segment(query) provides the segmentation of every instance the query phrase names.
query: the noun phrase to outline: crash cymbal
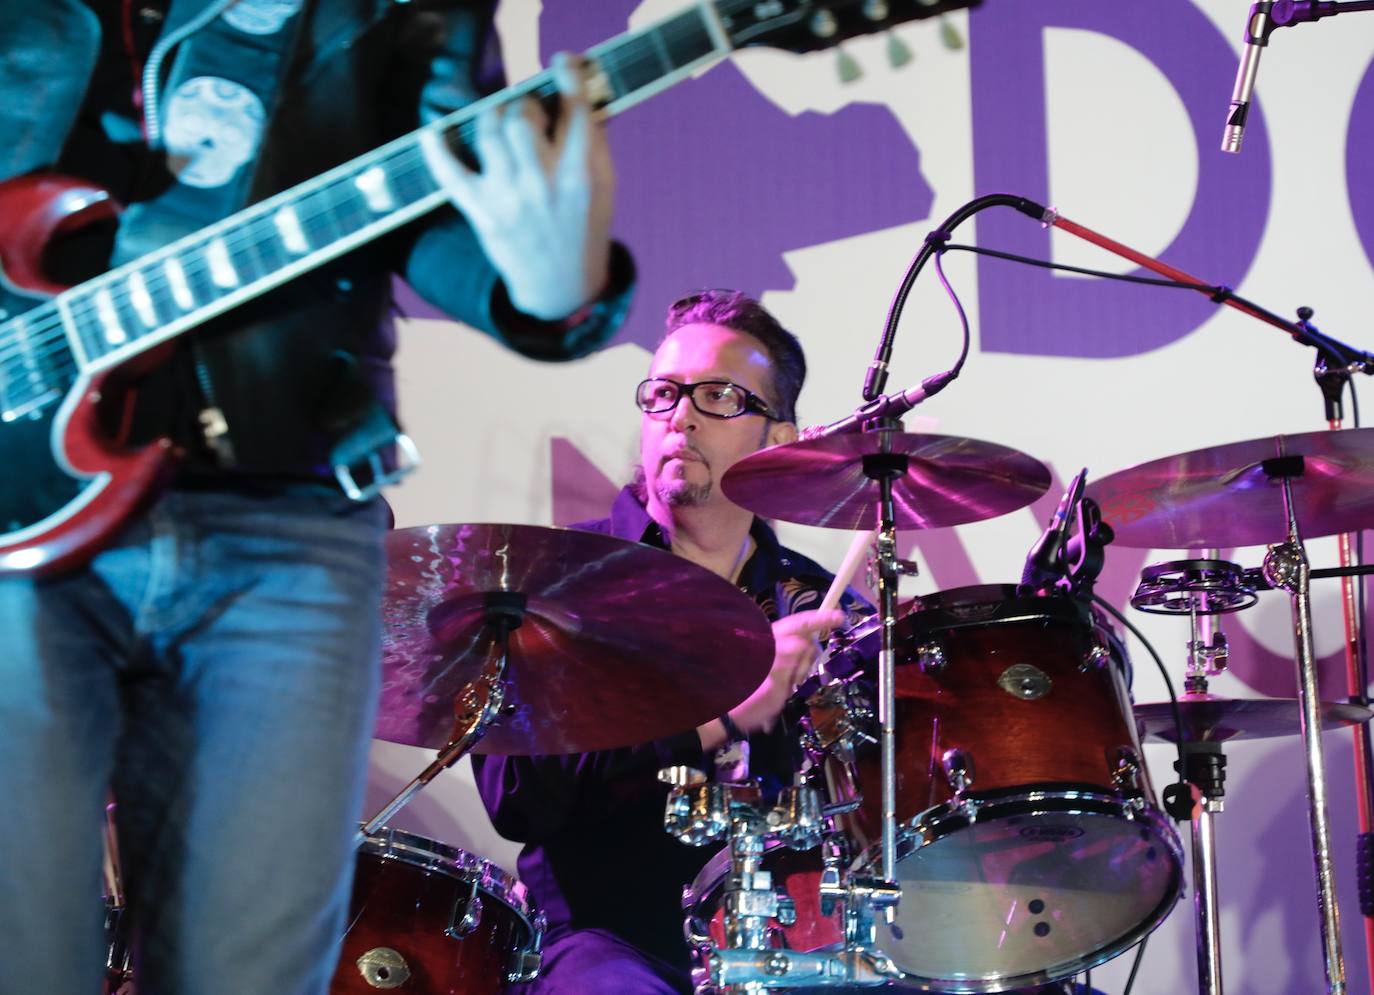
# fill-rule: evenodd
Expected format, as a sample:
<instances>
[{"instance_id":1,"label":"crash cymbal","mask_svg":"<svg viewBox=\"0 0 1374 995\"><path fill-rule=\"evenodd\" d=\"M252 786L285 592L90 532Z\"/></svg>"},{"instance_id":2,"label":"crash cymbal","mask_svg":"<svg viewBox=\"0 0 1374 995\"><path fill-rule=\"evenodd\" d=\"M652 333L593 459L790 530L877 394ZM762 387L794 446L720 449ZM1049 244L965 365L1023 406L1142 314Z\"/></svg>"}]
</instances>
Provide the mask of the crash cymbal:
<instances>
[{"instance_id":1,"label":"crash cymbal","mask_svg":"<svg viewBox=\"0 0 1374 995\"><path fill-rule=\"evenodd\" d=\"M1300 735L1300 719L1299 702L1295 699L1232 699L1205 694L1179 697L1179 709L1186 736L1191 741L1225 742L1234 739L1268 738ZM1170 702L1164 701L1134 705L1134 713L1143 735L1152 739L1175 743L1177 735ZM1342 702L1321 702L1322 729L1332 729L1369 721L1372 712L1366 707Z\"/></svg>"},{"instance_id":2,"label":"crash cymbal","mask_svg":"<svg viewBox=\"0 0 1374 995\"><path fill-rule=\"evenodd\" d=\"M522 525L427 525L391 532L387 537L388 577L384 600L383 678L376 737L398 743L440 749L450 740L454 719L453 699L480 671L490 640L484 625L488 604L525 601L523 621L510 635L505 711L477 744L473 752L496 754L556 754L616 748L689 730L727 711L755 690L771 667L773 642L770 624L756 605L729 582L666 551L596 533Z\"/></svg>"},{"instance_id":3,"label":"crash cymbal","mask_svg":"<svg viewBox=\"0 0 1374 995\"><path fill-rule=\"evenodd\" d=\"M889 453L907 456L907 469L893 481L896 527L919 529L957 525L998 516L1030 504L1047 490L1051 477L1047 468L1032 457L1000 445L962 437L884 431L831 436L775 446L749 455L726 471L721 483L729 500L768 519L848 530L872 529L877 523L878 483L864 474L865 457Z\"/></svg>"},{"instance_id":4,"label":"crash cymbal","mask_svg":"<svg viewBox=\"0 0 1374 995\"><path fill-rule=\"evenodd\" d=\"M1282 542L1288 537L1282 487L1270 474L1285 469L1274 462L1277 457L1299 457L1292 488L1300 532L1306 539L1374 526L1374 428L1269 437L1210 447L1150 461L1089 483L1085 493L1099 503L1104 519L1113 527L1117 546L1190 549L1235 547Z\"/></svg>"}]
</instances>

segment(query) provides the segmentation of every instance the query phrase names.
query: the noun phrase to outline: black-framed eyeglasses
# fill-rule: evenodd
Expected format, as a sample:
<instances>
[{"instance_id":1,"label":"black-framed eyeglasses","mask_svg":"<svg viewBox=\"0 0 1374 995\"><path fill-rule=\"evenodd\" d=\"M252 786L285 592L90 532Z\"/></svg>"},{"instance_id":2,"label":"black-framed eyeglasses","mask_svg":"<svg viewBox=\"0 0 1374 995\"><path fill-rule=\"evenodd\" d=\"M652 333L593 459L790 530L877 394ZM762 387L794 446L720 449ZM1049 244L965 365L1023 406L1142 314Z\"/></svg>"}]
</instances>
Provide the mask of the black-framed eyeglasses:
<instances>
[{"instance_id":1,"label":"black-framed eyeglasses","mask_svg":"<svg viewBox=\"0 0 1374 995\"><path fill-rule=\"evenodd\" d=\"M666 413L674 409L685 392L697 411L709 417L727 419L750 413L760 414L767 418L777 420L773 409L757 395L742 386L729 381L704 381L693 383L681 383L667 378L649 378L639 384L636 391L636 403L643 412L650 414Z\"/></svg>"}]
</instances>

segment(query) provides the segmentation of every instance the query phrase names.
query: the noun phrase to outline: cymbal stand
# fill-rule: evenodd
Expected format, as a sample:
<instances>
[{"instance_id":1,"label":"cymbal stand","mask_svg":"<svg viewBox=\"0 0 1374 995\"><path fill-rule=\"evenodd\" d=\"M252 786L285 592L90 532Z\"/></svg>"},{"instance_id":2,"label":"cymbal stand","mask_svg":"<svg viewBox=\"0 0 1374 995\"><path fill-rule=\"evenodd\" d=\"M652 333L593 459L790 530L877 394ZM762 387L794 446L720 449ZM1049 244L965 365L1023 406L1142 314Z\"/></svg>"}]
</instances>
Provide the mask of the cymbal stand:
<instances>
[{"instance_id":1,"label":"cymbal stand","mask_svg":"<svg viewBox=\"0 0 1374 995\"><path fill-rule=\"evenodd\" d=\"M1352 361L1352 356L1337 343L1324 340L1314 343L1317 353L1314 365L1314 378L1323 396L1324 413L1329 431L1342 431L1345 426L1343 395L1355 372L1369 372L1363 363ZM1358 723L1353 727L1354 776L1358 817L1357 866L1363 869L1374 856L1374 744L1368 724ZM1344 649L1348 691L1352 704L1369 704L1368 676L1363 649L1363 620L1358 609L1358 585L1364 581L1348 574L1342 577L1341 599L1345 638ZM1364 886L1359 891L1367 961L1371 969L1370 984L1374 992L1374 907L1374 899ZM1343 533L1337 536L1339 563L1344 568L1357 567L1355 535ZM1298 309L1299 327L1310 334L1316 331L1311 322L1314 312L1310 307Z\"/></svg>"},{"instance_id":2,"label":"cymbal stand","mask_svg":"<svg viewBox=\"0 0 1374 995\"><path fill-rule=\"evenodd\" d=\"M880 441L879 452L863 456L863 473L878 484L877 521L878 608L882 622L878 675L881 740L882 824L882 879L890 888L876 890L889 923L895 922L896 902L900 894L895 872L896 801L895 634L899 569L896 553L895 508L893 502L893 482L907 473L910 458L905 454L891 452L891 436L902 428L897 419L875 419L864 430L877 432Z\"/></svg>"},{"instance_id":3,"label":"cymbal stand","mask_svg":"<svg viewBox=\"0 0 1374 995\"><path fill-rule=\"evenodd\" d=\"M1270 480L1277 478L1282 486L1288 533L1286 542L1270 547L1263 564L1263 576L1274 587L1287 591L1291 598L1297 665L1297 682L1307 770L1310 823L1327 990L1330 995L1345 995L1346 987L1331 851L1316 662L1312 630L1310 587L1310 565L1300 533L1292 493L1292 479L1304 473L1303 458L1280 455L1264 462L1263 469Z\"/></svg>"},{"instance_id":4,"label":"cymbal stand","mask_svg":"<svg viewBox=\"0 0 1374 995\"><path fill-rule=\"evenodd\" d=\"M498 720L503 710L506 686L504 676L508 661L510 634L524 622L525 596L517 592L491 592L486 595L486 618L483 626L490 641L485 662L477 679L467 684L455 702L455 720L452 738L437 754L436 758L373 817L363 825L354 841L359 845L383 826L442 771L452 766L472 750L492 723Z\"/></svg>"}]
</instances>

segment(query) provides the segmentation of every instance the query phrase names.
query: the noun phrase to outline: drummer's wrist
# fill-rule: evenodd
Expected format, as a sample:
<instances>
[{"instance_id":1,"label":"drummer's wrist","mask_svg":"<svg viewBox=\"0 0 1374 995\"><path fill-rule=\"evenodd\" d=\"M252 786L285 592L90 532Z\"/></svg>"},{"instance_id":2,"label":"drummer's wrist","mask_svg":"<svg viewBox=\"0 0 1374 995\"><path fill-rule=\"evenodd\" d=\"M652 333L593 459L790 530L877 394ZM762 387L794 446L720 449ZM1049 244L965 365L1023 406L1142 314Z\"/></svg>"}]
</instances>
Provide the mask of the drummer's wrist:
<instances>
[{"instance_id":1,"label":"drummer's wrist","mask_svg":"<svg viewBox=\"0 0 1374 995\"><path fill-rule=\"evenodd\" d=\"M733 743L746 741L747 736L728 711L718 718L699 726L697 730L704 752L712 752Z\"/></svg>"},{"instance_id":2,"label":"drummer's wrist","mask_svg":"<svg viewBox=\"0 0 1374 995\"><path fill-rule=\"evenodd\" d=\"M714 719L696 728L701 744L702 751L709 754L719 749L729 741L729 737L724 725L720 719Z\"/></svg>"}]
</instances>

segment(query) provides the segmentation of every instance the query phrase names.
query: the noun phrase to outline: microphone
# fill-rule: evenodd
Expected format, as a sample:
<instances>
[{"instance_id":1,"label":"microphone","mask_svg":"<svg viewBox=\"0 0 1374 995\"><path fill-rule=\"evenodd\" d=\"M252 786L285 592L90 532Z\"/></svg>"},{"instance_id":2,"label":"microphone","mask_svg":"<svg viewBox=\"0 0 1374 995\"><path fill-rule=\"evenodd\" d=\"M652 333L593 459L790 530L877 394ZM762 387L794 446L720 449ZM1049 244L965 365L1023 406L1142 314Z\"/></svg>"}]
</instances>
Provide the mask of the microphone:
<instances>
[{"instance_id":1,"label":"microphone","mask_svg":"<svg viewBox=\"0 0 1374 995\"><path fill-rule=\"evenodd\" d=\"M1063 496L1057 509L1042 535L1032 547L1027 556L1018 593L1022 595L1033 593L1051 582L1068 576L1062 562L1069 530L1074 518L1074 509L1081 500L1088 471L1085 466L1073 480Z\"/></svg>"},{"instance_id":2,"label":"microphone","mask_svg":"<svg viewBox=\"0 0 1374 995\"><path fill-rule=\"evenodd\" d=\"M947 371L924 379L916 386L900 392L880 396L856 409L851 415L826 425L805 427L799 434L799 440L808 440L861 431L865 423L878 418L897 418L945 388L958 375L953 371Z\"/></svg>"},{"instance_id":3,"label":"microphone","mask_svg":"<svg viewBox=\"0 0 1374 995\"><path fill-rule=\"evenodd\" d=\"M1247 21L1244 47L1235 82L1221 148L1224 152L1239 153L1253 93L1260 57L1275 26L1271 16L1274 0L1258 0L1251 6Z\"/></svg>"}]
</instances>

